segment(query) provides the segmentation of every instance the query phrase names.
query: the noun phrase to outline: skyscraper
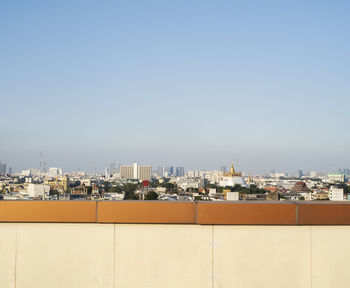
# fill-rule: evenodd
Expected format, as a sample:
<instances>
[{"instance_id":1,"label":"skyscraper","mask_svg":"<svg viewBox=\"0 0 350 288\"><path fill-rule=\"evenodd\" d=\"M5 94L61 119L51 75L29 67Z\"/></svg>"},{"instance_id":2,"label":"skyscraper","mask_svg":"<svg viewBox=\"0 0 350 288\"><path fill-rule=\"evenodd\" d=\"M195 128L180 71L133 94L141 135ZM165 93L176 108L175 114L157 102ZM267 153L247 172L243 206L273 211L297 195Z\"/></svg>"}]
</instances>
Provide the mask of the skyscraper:
<instances>
[{"instance_id":1,"label":"skyscraper","mask_svg":"<svg viewBox=\"0 0 350 288\"><path fill-rule=\"evenodd\" d=\"M163 170L162 175L163 177L167 177L169 172L169 167L167 166L163 166Z\"/></svg>"},{"instance_id":2,"label":"skyscraper","mask_svg":"<svg viewBox=\"0 0 350 288\"><path fill-rule=\"evenodd\" d=\"M151 179L151 166L149 165L141 165L139 166L138 167L138 179L141 181L146 180L150 181Z\"/></svg>"},{"instance_id":3,"label":"skyscraper","mask_svg":"<svg viewBox=\"0 0 350 288\"><path fill-rule=\"evenodd\" d=\"M138 174L139 170L138 172L139 168L138 170L138 165L135 161L135 163L133 163L133 179L138 179Z\"/></svg>"},{"instance_id":4,"label":"skyscraper","mask_svg":"<svg viewBox=\"0 0 350 288\"><path fill-rule=\"evenodd\" d=\"M133 166L131 165L121 165L120 168L120 177L123 179L133 179Z\"/></svg>"},{"instance_id":5,"label":"skyscraper","mask_svg":"<svg viewBox=\"0 0 350 288\"><path fill-rule=\"evenodd\" d=\"M297 175L298 178L302 178L303 174L302 170L298 170Z\"/></svg>"},{"instance_id":6,"label":"skyscraper","mask_svg":"<svg viewBox=\"0 0 350 288\"><path fill-rule=\"evenodd\" d=\"M115 162L113 162L112 164L111 162L109 169L109 173L110 175L114 175L116 173L116 169Z\"/></svg>"},{"instance_id":7,"label":"skyscraper","mask_svg":"<svg viewBox=\"0 0 350 288\"><path fill-rule=\"evenodd\" d=\"M0 161L0 175L5 175L6 173L6 164L5 163L1 163Z\"/></svg>"},{"instance_id":8,"label":"skyscraper","mask_svg":"<svg viewBox=\"0 0 350 288\"><path fill-rule=\"evenodd\" d=\"M163 166L158 166L158 170L156 172L159 177L163 177Z\"/></svg>"},{"instance_id":9,"label":"skyscraper","mask_svg":"<svg viewBox=\"0 0 350 288\"><path fill-rule=\"evenodd\" d=\"M226 172L226 166L221 166L220 169L220 171Z\"/></svg>"},{"instance_id":10,"label":"skyscraper","mask_svg":"<svg viewBox=\"0 0 350 288\"><path fill-rule=\"evenodd\" d=\"M50 169L49 167L49 171L48 173L50 177L61 176L63 175L63 172L61 168L51 167Z\"/></svg>"},{"instance_id":11,"label":"skyscraper","mask_svg":"<svg viewBox=\"0 0 350 288\"><path fill-rule=\"evenodd\" d=\"M121 178L126 179L137 179L141 181L146 180L151 180L151 166L149 165L139 165L136 162L132 164L134 165L121 165L120 168Z\"/></svg>"},{"instance_id":12,"label":"skyscraper","mask_svg":"<svg viewBox=\"0 0 350 288\"><path fill-rule=\"evenodd\" d=\"M184 171L184 167L176 167L176 177L183 177L185 175Z\"/></svg>"}]
</instances>

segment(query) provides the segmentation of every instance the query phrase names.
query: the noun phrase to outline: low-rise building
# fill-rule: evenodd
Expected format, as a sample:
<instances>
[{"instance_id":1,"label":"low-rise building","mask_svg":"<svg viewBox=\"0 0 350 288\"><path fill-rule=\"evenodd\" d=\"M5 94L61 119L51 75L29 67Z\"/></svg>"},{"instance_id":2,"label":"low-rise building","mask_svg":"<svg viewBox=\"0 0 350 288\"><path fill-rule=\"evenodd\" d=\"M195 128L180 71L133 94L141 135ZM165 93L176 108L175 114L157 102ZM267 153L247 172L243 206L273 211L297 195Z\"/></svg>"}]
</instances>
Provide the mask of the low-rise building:
<instances>
[{"instance_id":1,"label":"low-rise building","mask_svg":"<svg viewBox=\"0 0 350 288\"><path fill-rule=\"evenodd\" d=\"M332 186L329 191L329 200L332 201L344 201L344 189L342 188L338 188L334 186Z\"/></svg>"},{"instance_id":2,"label":"low-rise building","mask_svg":"<svg viewBox=\"0 0 350 288\"><path fill-rule=\"evenodd\" d=\"M239 192L227 192L226 195L226 200L229 201L238 201L239 199Z\"/></svg>"},{"instance_id":3,"label":"low-rise building","mask_svg":"<svg viewBox=\"0 0 350 288\"><path fill-rule=\"evenodd\" d=\"M329 173L328 177L329 183L341 183L345 182L345 175L341 173Z\"/></svg>"},{"instance_id":4,"label":"low-rise building","mask_svg":"<svg viewBox=\"0 0 350 288\"><path fill-rule=\"evenodd\" d=\"M204 187L204 179L202 178L191 178L187 179L181 179L181 180L177 182L177 186L185 190L189 188L198 189L202 187Z\"/></svg>"},{"instance_id":5,"label":"low-rise building","mask_svg":"<svg viewBox=\"0 0 350 288\"><path fill-rule=\"evenodd\" d=\"M48 195L50 191L50 187L49 185L41 184L35 184L29 183L27 189L27 193L30 197L35 198L42 197L40 198L45 198L45 195Z\"/></svg>"}]
</instances>

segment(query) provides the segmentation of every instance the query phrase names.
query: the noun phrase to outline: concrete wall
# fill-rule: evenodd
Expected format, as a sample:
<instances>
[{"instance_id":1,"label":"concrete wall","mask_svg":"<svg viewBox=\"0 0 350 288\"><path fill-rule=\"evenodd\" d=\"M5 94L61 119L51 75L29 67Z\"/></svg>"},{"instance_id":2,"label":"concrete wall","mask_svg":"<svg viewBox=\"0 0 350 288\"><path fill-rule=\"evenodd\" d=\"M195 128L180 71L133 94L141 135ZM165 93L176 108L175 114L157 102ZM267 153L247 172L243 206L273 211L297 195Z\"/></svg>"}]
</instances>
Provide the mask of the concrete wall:
<instances>
[{"instance_id":1,"label":"concrete wall","mask_svg":"<svg viewBox=\"0 0 350 288\"><path fill-rule=\"evenodd\" d=\"M350 265L350 226L220 226L136 224L62 224L0 223L0 288L56 288L77 287L86 288L91 287L110 288L155 287L222 288L230 287L249 288L265 287L288 288L306 287L321 288L349 288L350 284L348 273Z\"/></svg>"}]
</instances>

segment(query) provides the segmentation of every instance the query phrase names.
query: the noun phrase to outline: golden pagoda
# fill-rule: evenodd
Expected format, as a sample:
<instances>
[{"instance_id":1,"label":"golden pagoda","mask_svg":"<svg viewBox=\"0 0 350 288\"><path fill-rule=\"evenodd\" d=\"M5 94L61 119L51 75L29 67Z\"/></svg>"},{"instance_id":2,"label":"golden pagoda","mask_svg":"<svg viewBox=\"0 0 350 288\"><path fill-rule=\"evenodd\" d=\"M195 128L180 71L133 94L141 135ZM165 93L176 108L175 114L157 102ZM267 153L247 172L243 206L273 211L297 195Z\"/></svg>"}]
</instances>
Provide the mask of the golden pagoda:
<instances>
[{"instance_id":1,"label":"golden pagoda","mask_svg":"<svg viewBox=\"0 0 350 288\"><path fill-rule=\"evenodd\" d=\"M235 171L233 163L232 163L231 167L230 172L226 173L223 173L223 175L219 183L219 186L224 187L229 186L234 187L235 185L239 185L243 187L249 187L244 180L241 172L237 172Z\"/></svg>"},{"instance_id":2,"label":"golden pagoda","mask_svg":"<svg viewBox=\"0 0 350 288\"><path fill-rule=\"evenodd\" d=\"M236 172L234 168L233 162L232 161L230 172L224 173L223 174L224 177L233 177L235 176L242 177L242 173L240 172Z\"/></svg>"}]
</instances>

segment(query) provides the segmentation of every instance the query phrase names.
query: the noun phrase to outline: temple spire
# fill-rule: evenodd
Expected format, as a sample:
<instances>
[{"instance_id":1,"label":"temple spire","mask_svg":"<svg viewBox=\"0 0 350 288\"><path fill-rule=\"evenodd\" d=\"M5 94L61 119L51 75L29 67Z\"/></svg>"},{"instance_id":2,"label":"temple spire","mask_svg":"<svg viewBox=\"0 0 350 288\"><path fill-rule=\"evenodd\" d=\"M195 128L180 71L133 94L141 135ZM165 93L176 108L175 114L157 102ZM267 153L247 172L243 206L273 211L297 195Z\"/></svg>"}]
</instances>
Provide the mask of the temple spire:
<instances>
[{"instance_id":1,"label":"temple spire","mask_svg":"<svg viewBox=\"0 0 350 288\"><path fill-rule=\"evenodd\" d=\"M242 173L240 172L236 172L234 166L233 161L231 165L230 171L226 173L224 171L223 176L226 177L234 177L236 176L241 177L242 175Z\"/></svg>"},{"instance_id":2,"label":"temple spire","mask_svg":"<svg viewBox=\"0 0 350 288\"><path fill-rule=\"evenodd\" d=\"M230 171L231 175L235 175L236 174L235 171L234 167L233 162L232 162Z\"/></svg>"}]
</instances>

